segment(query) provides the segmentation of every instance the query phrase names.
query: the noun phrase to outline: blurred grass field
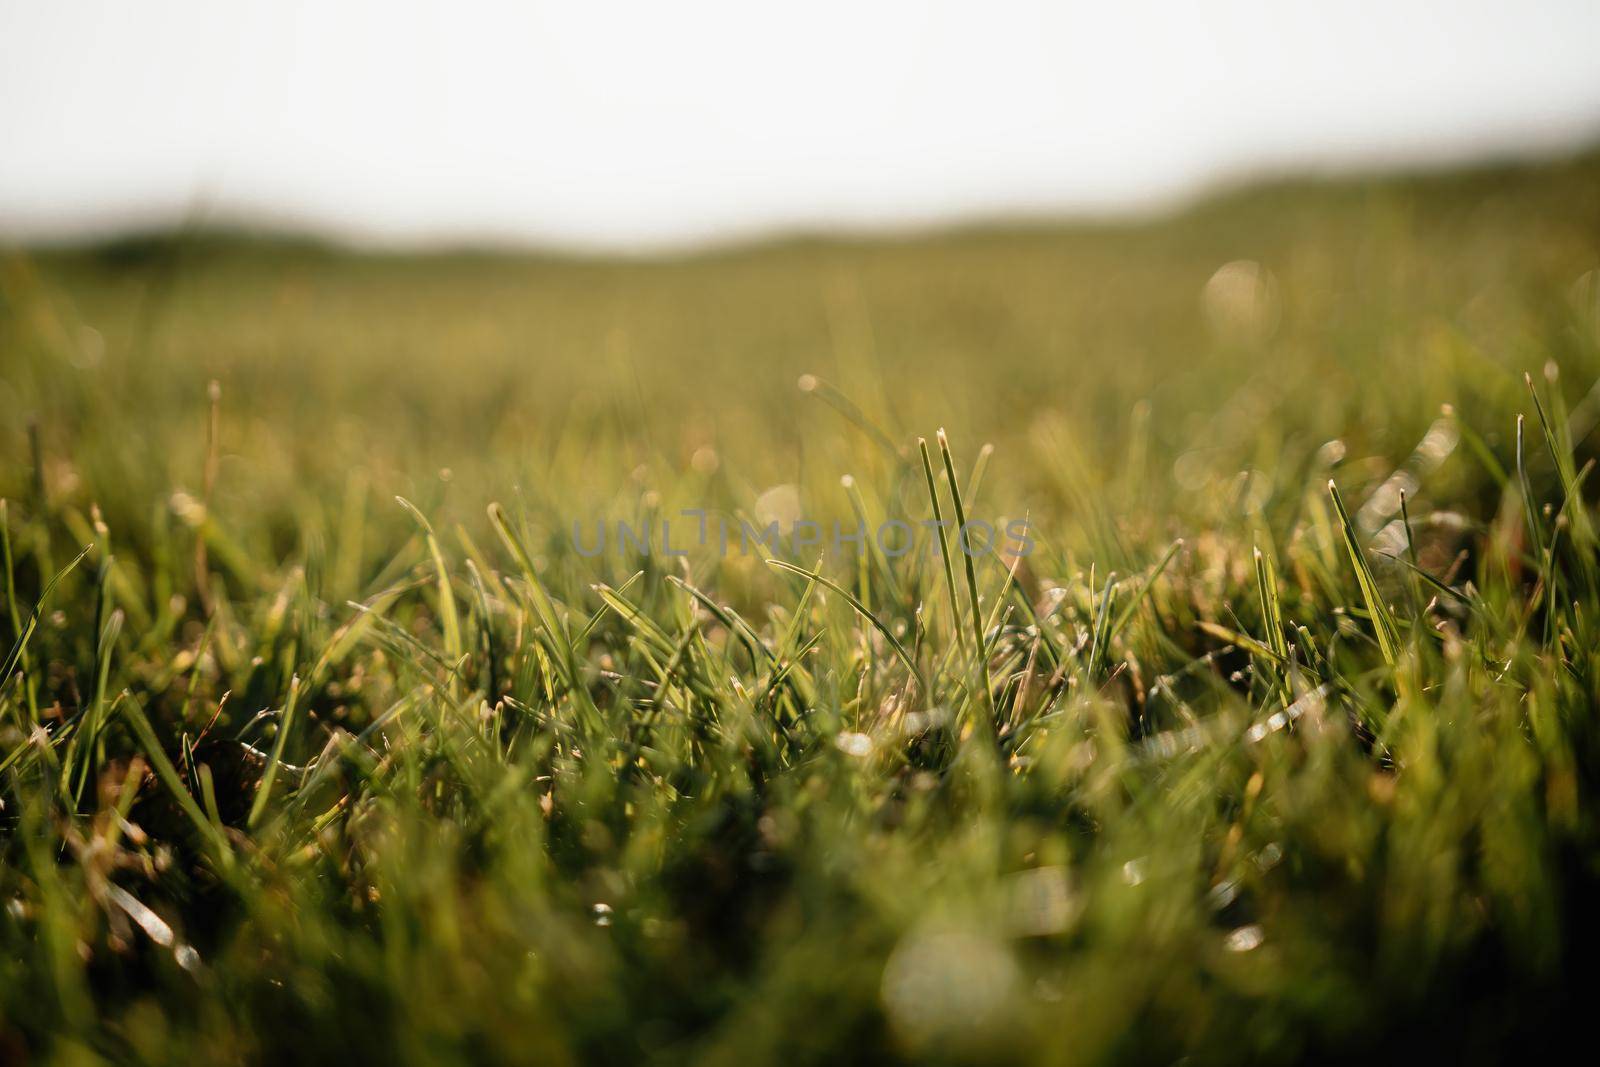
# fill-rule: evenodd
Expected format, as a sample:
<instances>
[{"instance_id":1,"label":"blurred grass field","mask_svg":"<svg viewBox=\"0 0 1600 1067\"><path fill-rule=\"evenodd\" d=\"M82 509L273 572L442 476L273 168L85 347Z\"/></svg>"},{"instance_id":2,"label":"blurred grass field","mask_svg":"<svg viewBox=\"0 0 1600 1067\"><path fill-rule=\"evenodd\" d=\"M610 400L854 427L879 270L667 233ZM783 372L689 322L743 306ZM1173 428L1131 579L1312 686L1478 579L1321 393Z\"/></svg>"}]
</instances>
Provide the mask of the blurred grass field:
<instances>
[{"instance_id":1,"label":"blurred grass field","mask_svg":"<svg viewBox=\"0 0 1600 1067\"><path fill-rule=\"evenodd\" d=\"M1148 223L1006 227L872 240L803 239L660 260L350 253L305 242L196 233L0 255L0 463L6 600L0 716L0 1062L131 1062L1221 1062L1427 1058L1492 1062L1583 1027L1581 986L1594 967L1600 783L1600 552L1590 500L1600 381L1600 156L1534 166L1244 188ZM826 543L763 554L694 543L686 556L574 549L572 524L658 522L696 508L733 523L787 510L827 527L927 519L940 512L1030 524L1032 553L937 554L928 527L906 557Z\"/></svg>"}]
</instances>

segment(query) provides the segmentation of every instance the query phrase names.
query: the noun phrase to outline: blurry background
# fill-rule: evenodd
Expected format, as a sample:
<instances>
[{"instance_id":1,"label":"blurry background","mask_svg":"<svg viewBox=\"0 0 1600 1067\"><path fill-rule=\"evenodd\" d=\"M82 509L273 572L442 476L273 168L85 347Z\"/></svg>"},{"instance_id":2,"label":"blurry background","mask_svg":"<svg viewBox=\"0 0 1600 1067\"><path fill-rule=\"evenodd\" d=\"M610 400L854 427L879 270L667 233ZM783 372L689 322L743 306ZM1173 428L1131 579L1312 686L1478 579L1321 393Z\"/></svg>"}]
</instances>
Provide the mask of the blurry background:
<instances>
[{"instance_id":1,"label":"blurry background","mask_svg":"<svg viewBox=\"0 0 1600 1067\"><path fill-rule=\"evenodd\" d=\"M968 462L984 442L997 449L985 490L996 513L1029 510L1059 538L1124 571L1141 563L1107 532L1144 509L1152 545L1241 515L1292 514L1334 437L1377 476L1426 438L1447 401L1500 449L1527 372L1556 362L1575 405L1600 375L1600 4L1314 4L740 3L396 4L0 3L0 376L0 496L97 508L115 530L149 530L199 514L151 505L203 495L210 381L223 393L214 508L262 560L318 556L360 506L387 515L398 492L441 520L482 524L486 501L512 497L558 541L574 517L629 515L656 502L747 509L772 487L798 487L810 515L849 514L839 476L853 475L873 513L915 512L922 490L912 442L945 425ZM343 558L344 592L415 530L399 512ZM291 234L350 239L351 250Z\"/></svg>"},{"instance_id":2,"label":"blurry background","mask_svg":"<svg viewBox=\"0 0 1600 1067\"><path fill-rule=\"evenodd\" d=\"M1313 2L1095 3L816 0L805 5L722 1L228 3L0 0L0 238L37 240L184 223L268 223L370 241L510 241L609 249L669 246L792 229L917 226L963 218L1152 207L1218 182L1263 172L1445 162L1567 150L1600 133L1600 5L1589 0Z\"/></svg>"}]
</instances>

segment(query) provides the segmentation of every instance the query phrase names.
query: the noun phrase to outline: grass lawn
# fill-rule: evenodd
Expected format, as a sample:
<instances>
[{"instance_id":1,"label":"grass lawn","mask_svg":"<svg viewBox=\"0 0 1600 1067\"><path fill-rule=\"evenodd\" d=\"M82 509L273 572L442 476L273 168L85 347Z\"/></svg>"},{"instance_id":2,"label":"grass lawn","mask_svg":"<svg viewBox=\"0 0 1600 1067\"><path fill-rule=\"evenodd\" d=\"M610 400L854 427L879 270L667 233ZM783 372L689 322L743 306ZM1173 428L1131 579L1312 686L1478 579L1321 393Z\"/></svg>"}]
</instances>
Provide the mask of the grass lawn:
<instances>
[{"instance_id":1,"label":"grass lawn","mask_svg":"<svg viewBox=\"0 0 1600 1067\"><path fill-rule=\"evenodd\" d=\"M1519 169L1249 187L1154 221L1072 226L1018 225L868 240L800 239L659 260L358 254L292 241L199 234L0 254L0 657L0 1063L676 1063L1498 1061L1587 1028L1584 988L1600 946L1600 549L1591 472L1600 437L1600 156Z\"/></svg>"}]
</instances>

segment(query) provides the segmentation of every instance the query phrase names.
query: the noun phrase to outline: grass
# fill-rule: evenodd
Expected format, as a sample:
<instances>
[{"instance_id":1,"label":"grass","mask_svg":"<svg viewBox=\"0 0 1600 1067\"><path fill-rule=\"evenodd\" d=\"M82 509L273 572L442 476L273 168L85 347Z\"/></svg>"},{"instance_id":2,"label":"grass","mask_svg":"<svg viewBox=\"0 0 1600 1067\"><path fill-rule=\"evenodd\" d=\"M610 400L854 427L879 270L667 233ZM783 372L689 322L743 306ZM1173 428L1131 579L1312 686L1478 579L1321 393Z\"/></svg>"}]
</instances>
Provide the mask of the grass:
<instances>
[{"instance_id":1,"label":"grass","mask_svg":"<svg viewBox=\"0 0 1600 1067\"><path fill-rule=\"evenodd\" d=\"M1517 169L1251 188L1147 224L984 230L866 242L803 240L657 262L359 255L290 242L201 236L6 255L0 266L0 486L6 593L0 711L0 1054L4 1062L1105 1062L1501 1059L1588 1029L1581 991L1594 966L1600 865L1600 551L1589 501L1600 396L1600 158ZM670 533L687 554L576 547L599 520ZM832 541L831 533L904 521L913 551ZM1029 533L965 556L955 527L970 518ZM752 544L740 532L800 515L826 535Z\"/></svg>"}]
</instances>

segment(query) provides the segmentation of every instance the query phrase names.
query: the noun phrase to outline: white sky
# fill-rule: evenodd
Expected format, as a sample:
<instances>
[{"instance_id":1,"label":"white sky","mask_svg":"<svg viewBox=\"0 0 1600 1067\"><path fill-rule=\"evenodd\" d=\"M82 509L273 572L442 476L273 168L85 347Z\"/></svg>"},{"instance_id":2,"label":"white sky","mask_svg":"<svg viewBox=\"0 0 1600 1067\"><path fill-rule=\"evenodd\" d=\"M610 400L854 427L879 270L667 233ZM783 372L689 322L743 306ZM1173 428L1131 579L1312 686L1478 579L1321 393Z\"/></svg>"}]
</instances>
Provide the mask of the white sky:
<instances>
[{"instance_id":1,"label":"white sky","mask_svg":"<svg viewBox=\"0 0 1600 1067\"><path fill-rule=\"evenodd\" d=\"M57 236L195 217L287 219L342 235L403 241L472 238L610 247L661 246L791 228L918 225L974 216L1141 207L1240 172L1460 159L1577 146L1600 134L1600 0L1061 2L1030 0L822 0L777 4L757 0L349 2L174 0L0 0L0 236Z\"/></svg>"}]
</instances>

